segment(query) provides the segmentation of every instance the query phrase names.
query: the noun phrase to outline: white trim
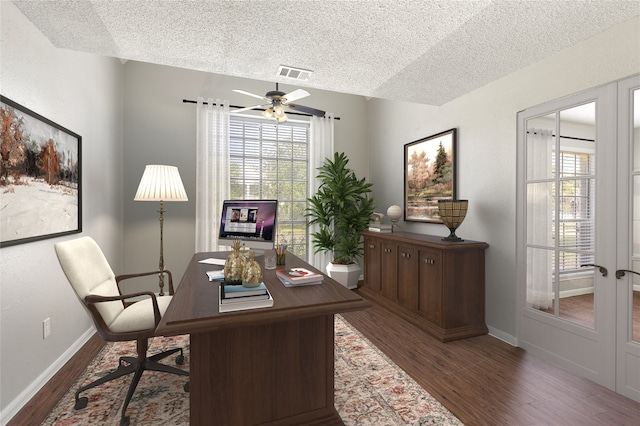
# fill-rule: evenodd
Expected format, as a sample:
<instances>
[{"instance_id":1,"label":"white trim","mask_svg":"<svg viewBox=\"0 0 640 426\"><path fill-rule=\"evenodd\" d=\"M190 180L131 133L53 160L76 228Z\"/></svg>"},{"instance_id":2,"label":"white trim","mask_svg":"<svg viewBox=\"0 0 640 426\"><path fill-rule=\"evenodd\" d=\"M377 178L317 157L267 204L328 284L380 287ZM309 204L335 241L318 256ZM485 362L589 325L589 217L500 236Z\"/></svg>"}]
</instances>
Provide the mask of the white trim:
<instances>
[{"instance_id":1,"label":"white trim","mask_svg":"<svg viewBox=\"0 0 640 426\"><path fill-rule=\"evenodd\" d=\"M70 347L33 382L18 395L14 400L10 402L0 414L0 425L5 426L46 384L89 340L96 332L95 328L92 326Z\"/></svg>"},{"instance_id":2,"label":"white trim","mask_svg":"<svg viewBox=\"0 0 640 426\"><path fill-rule=\"evenodd\" d=\"M514 336L506 333L501 330L488 326L488 333L489 335L515 347L519 346L518 345L517 342L517 338Z\"/></svg>"},{"instance_id":3,"label":"white trim","mask_svg":"<svg viewBox=\"0 0 640 426\"><path fill-rule=\"evenodd\" d=\"M567 290L560 291L559 297L560 299L570 297L583 295L588 294L593 294L595 290L596 289L592 286L593 287L588 287L575 289Z\"/></svg>"}]
</instances>

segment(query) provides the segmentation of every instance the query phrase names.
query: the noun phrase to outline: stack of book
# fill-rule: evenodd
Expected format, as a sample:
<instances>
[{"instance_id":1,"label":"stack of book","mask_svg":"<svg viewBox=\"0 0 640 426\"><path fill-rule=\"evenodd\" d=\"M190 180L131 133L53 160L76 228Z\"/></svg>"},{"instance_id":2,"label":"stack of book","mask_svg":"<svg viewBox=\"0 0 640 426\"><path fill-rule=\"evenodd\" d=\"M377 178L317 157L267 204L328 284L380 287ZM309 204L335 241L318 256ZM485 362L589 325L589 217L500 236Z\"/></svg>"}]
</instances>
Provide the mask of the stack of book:
<instances>
[{"instance_id":1,"label":"stack of book","mask_svg":"<svg viewBox=\"0 0 640 426\"><path fill-rule=\"evenodd\" d=\"M219 287L219 312L230 312L242 310L269 307L273 306L273 299L263 282L257 287L245 287L242 285L233 285L222 283Z\"/></svg>"},{"instance_id":2,"label":"stack of book","mask_svg":"<svg viewBox=\"0 0 640 426\"><path fill-rule=\"evenodd\" d=\"M285 286L290 287L320 284L323 282L323 275L304 268L284 268L276 270L276 275Z\"/></svg>"},{"instance_id":3,"label":"stack of book","mask_svg":"<svg viewBox=\"0 0 640 426\"><path fill-rule=\"evenodd\" d=\"M374 232L388 233L392 232L392 225L390 224L384 224L377 222L373 222L369 224L369 226L368 230Z\"/></svg>"},{"instance_id":4,"label":"stack of book","mask_svg":"<svg viewBox=\"0 0 640 426\"><path fill-rule=\"evenodd\" d=\"M210 281L220 281L224 280L224 271L223 269L221 270L217 270L207 271L206 273L209 280Z\"/></svg>"}]
</instances>

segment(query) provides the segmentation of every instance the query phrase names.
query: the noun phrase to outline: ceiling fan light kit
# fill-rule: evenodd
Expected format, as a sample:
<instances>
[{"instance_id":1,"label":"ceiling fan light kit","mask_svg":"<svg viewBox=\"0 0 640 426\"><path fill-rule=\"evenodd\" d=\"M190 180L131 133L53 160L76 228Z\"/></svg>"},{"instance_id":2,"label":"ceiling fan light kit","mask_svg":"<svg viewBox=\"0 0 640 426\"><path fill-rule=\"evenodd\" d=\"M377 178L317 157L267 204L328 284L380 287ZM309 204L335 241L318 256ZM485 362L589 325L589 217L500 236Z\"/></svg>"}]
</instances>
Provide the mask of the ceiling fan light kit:
<instances>
[{"instance_id":1,"label":"ceiling fan light kit","mask_svg":"<svg viewBox=\"0 0 640 426\"><path fill-rule=\"evenodd\" d=\"M327 114L323 111L301 105L290 103L311 95L305 89L297 89L287 94L278 89L278 83L276 83L276 90L267 92L264 96L257 95L240 89L234 89L233 91L238 93L265 100L267 103L238 109L232 112L240 112L257 108L264 108L262 115L268 120L274 117L279 124L288 120L284 107L303 112L312 115L323 117Z\"/></svg>"}]
</instances>

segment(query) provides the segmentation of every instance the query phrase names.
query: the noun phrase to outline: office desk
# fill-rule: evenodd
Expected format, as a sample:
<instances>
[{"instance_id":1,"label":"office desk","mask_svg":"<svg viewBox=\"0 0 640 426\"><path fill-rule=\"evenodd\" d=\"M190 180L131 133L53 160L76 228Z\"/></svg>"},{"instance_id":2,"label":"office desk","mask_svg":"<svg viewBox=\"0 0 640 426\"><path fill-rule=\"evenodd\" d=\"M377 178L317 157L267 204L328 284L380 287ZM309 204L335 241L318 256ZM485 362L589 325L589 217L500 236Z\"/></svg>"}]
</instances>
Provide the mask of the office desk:
<instances>
[{"instance_id":1,"label":"office desk","mask_svg":"<svg viewBox=\"0 0 640 426\"><path fill-rule=\"evenodd\" d=\"M274 270L263 270L265 284L274 298L274 307L227 313L218 313L218 282L209 282L204 272L222 268L221 266L199 263L199 260L215 257L225 259L229 252L214 253L198 253L194 255L158 328L159 335L190 334L190 417L192 425L230 425L237 426L262 424L301 425L336 425L343 424L334 406L334 313L364 309L370 304L326 275L323 284L288 289L277 278ZM303 267L316 270L297 257L287 253L286 267ZM255 260L263 263L262 255Z\"/></svg>"}]
</instances>

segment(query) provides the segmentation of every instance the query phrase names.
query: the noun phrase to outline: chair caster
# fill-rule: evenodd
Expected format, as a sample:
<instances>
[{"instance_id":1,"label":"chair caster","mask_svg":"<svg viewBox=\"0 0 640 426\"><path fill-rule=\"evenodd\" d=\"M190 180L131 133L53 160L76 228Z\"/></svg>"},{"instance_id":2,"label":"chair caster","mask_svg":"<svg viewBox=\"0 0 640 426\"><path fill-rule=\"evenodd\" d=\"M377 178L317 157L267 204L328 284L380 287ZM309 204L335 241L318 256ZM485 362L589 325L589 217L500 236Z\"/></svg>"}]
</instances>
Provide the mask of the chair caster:
<instances>
[{"instance_id":1,"label":"chair caster","mask_svg":"<svg viewBox=\"0 0 640 426\"><path fill-rule=\"evenodd\" d=\"M120 426L129 426L130 422L130 417L128 416L126 416L121 418Z\"/></svg>"},{"instance_id":2,"label":"chair caster","mask_svg":"<svg viewBox=\"0 0 640 426\"><path fill-rule=\"evenodd\" d=\"M177 356L175 361L177 365L183 365L185 360L185 359L184 355L181 354Z\"/></svg>"},{"instance_id":3,"label":"chair caster","mask_svg":"<svg viewBox=\"0 0 640 426\"><path fill-rule=\"evenodd\" d=\"M76 401L74 407L75 410L79 410L87 407L88 403L88 397L83 397L76 399Z\"/></svg>"},{"instance_id":4,"label":"chair caster","mask_svg":"<svg viewBox=\"0 0 640 426\"><path fill-rule=\"evenodd\" d=\"M186 382L183 388L185 392L190 392L190 382Z\"/></svg>"}]
</instances>

